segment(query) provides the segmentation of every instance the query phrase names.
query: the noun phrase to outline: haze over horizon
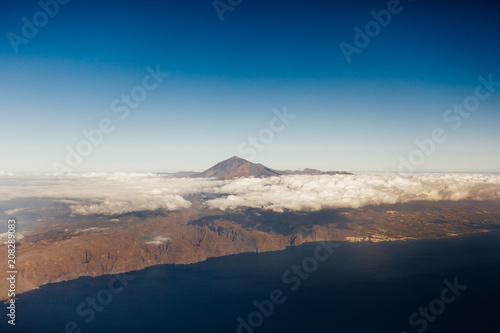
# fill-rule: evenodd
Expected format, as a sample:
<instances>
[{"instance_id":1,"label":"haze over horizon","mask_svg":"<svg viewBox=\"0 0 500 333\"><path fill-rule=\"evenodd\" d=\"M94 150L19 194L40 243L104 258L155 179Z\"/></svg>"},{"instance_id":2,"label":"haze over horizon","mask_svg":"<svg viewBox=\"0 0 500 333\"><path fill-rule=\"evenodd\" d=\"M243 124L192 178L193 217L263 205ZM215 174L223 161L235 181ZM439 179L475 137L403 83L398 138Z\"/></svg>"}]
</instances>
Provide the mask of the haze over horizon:
<instances>
[{"instance_id":1,"label":"haze over horizon","mask_svg":"<svg viewBox=\"0 0 500 333\"><path fill-rule=\"evenodd\" d=\"M362 27L375 18L369 13L388 9L388 1L365 1L334 3L323 1L243 1L220 19L211 1L192 0L167 2L147 0L140 3L109 1L69 1L31 38L13 48L8 33L22 34L23 17L30 19L41 9L36 0L2 3L0 26L3 36L0 44L2 116L0 127L0 172L53 172L53 161L64 163L68 147L75 148L85 137L81 131L97 129L104 118L111 119L113 128L72 171L158 171L203 170L234 155L277 169L317 168L323 170L398 170L401 156L407 159L418 148L414 140L428 140L435 129L441 128L446 136L414 171L500 172L499 87L491 87L490 93L470 115L444 120L446 112L475 94L481 78L500 83L498 3L483 1L471 3L445 1L438 4L429 0L401 1L401 11L391 17L391 22L348 62L338 44L344 42L354 45L355 27ZM124 116L124 102L112 104L124 94L128 94L155 71L170 74L147 80L147 96ZM253 150L248 137L258 137L284 109L295 117L276 122L270 141Z\"/></svg>"}]
</instances>

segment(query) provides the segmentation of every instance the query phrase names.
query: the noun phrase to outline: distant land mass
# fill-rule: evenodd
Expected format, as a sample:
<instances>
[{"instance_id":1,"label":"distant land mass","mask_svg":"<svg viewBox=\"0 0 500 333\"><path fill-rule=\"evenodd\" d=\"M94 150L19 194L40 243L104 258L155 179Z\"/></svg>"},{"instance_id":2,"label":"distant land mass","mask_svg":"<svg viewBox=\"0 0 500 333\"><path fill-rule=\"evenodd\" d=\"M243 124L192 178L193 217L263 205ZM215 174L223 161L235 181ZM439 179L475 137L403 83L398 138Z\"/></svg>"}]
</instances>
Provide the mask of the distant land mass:
<instances>
[{"instance_id":1,"label":"distant land mass","mask_svg":"<svg viewBox=\"0 0 500 333\"><path fill-rule=\"evenodd\" d=\"M412 201L400 203L362 206L358 208L334 208L317 210L304 209L299 211L286 209L281 212L269 210L264 207L250 208L240 207L229 210L212 207L206 202L224 194L199 192L189 195L190 206L174 209L162 208L111 214L92 214L84 215L72 214L67 202L58 202L51 206L30 210L31 218L40 222L33 229L22 233L16 243L16 268L18 272L17 293L22 293L46 284L76 279L82 276L96 276L129 272L160 264L189 264L203 261L209 258L248 252L262 252L282 250L289 246L297 246L306 242L325 241L367 242L400 241L434 238L442 238L489 231L500 228L500 200L470 200ZM343 171L322 171L314 169L305 169L301 171L277 170L234 156L202 172L185 172L173 174L173 177L210 178L226 180L244 177L276 177L292 175L325 175L329 178L354 178L342 176L353 174ZM7 257L8 246L6 242L0 245L0 256ZM8 290L9 280L0 278L0 290ZM132 194L125 197L130 203L138 198ZM180 184L185 181L187 187L193 179L179 179ZM0 268L7 272L6 261ZM314 196L307 196L306 200L315 200Z\"/></svg>"},{"instance_id":2,"label":"distant land mass","mask_svg":"<svg viewBox=\"0 0 500 333\"><path fill-rule=\"evenodd\" d=\"M160 264L186 264L204 261L208 258L248 252L262 252L282 250L289 246L296 246L307 242L324 241L373 242L449 237L494 230L500 227L499 201L442 201L438 202L416 202L368 207L361 209L330 209L313 212L291 212L279 213L254 209L238 209L231 211L221 211L204 208L195 203L194 207L177 211L155 211L124 214L115 219L101 215L86 217L69 216L65 219L40 224L16 243L16 259L18 275L17 293L25 292L46 284L75 279L81 276L95 276L128 272ZM0 288L8 291L8 280L4 279L0 281ZM0 247L0 254L7 257L7 246L3 243Z\"/></svg>"},{"instance_id":3,"label":"distant land mass","mask_svg":"<svg viewBox=\"0 0 500 333\"><path fill-rule=\"evenodd\" d=\"M208 169L202 172L178 172L173 175L177 177L185 177L208 178L212 177L220 179L231 179L243 177L257 177L257 178L288 175L320 175L353 174L345 171L323 171L316 169L307 168L303 170L298 170L294 171L290 170L275 170L258 163L254 163L236 156L234 156L226 160L220 162Z\"/></svg>"}]
</instances>

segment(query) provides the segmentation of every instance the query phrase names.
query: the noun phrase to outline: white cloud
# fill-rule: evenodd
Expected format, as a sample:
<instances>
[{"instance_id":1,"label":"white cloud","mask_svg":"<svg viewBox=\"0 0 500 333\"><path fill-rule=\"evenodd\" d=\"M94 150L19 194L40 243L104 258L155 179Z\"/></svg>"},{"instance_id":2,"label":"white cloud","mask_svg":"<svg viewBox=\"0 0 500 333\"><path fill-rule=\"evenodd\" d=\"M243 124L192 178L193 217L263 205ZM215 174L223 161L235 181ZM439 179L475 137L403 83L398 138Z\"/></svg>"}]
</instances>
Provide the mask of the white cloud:
<instances>
[{"instance_id":1,"label":"white cloud","mask_svg":"<svg viewBox=\"0 0 500 333\"><path fill-rule=\"evenodd\" d=\"M416 200L436 201L469 199L474 200L500 199L500 175L488 174L373 174L347 175L300 175L264 178L243 178L232 180L200 179L194 178L172 178L168 175L147 173L88 173L59 176L42 175L1 183L0 196L4 200L20 198L44 198L54 200L68 204L73 214L86 215L98 214L115 215L138 211L163 210L173 210L192 207L188 195L200 193L217 194L219 197L204 202L208 207L224 210L249 207L277 211L292 210L296 211L346 207L355 208L372 205L400 203Z\"/></svg>"},{"instance_id":2,"label":"white cloud","mask_svg":"<svg viewBox=\"0 0 500 333\"><path fill-rule=\"evenodd\" d=\"M54 177L54 175L36 176L20 179L17 183L7 182L0 185L0 197L4 200L23 198L41 198L55 200L69 205L73 214L87 215L96 214L113 215L139 211L163 209L172 210L190 207L191 203L187 200L183 196L203 189L204 183L196 182L190 179L174 179L164 175L127 173L88 173L84 174L76 174ZM206 180L207 185L211 180Z\"/></svg>"},{"instance_id":3,"label":"white cloud","mask_svg":"<svg viewBox=\"0 0 500 333\"><path fill-rule=\"evenodd\" d=\"M92 227L84 229L76 229L78 230L74 232L75 234L89 231L103 231L108 229L109 228ZM67 232L67 229L66 230Z\"/></svg>"},{"instance_id":4,"label":"white cloud","mask_svg":"<svg viewBox=\"0 0 500 333\"><path fill-rule=\"evenodd\" d=\"M7 244L9 239L8 236L9 233L7 232L3 233L0 233L0 244ZM15 238L17 242L18 241L24 238L24 235L21 233L16 232L15 234Z\"/></svg>"},{"instance_id":5,"label":"white cloud","mask_svg":"<svg viewBox=\"0 0 500 333\"><path fill-rule=\"evenodd\" d=\"M392 204L418 200L432 201L469 199L474 200L500 199L500 175L456 174L417 174L409 175L387 174L367 174L363 175L310 176L306 175L265 178L261 179L243 178L232 181L216 189L220 193L226 193L230 195L210 200L206 203L211 207L224 210L242 207L250 207L277 211L292 210L296 211L305 210L318 210L326 208L358 208L369 205Z\"/></svg>"},{"instance_id":6,"label":"white cloud","mask_svg":"<svg viewBox=\"0 0 500 333\"><path fill-rule=\"evenodd\" d=\"M18 208L16 209L6 210L3 212L7 215L13 215L25 209L26 208Z\"/></svg>"},{"instance_id":7,"label":"white cloud","mask_svg":"<svg viewBox=\"0 0 500 333\"><path fill-rule=\"evenodd\" d=\"M157 236L151 241L145 242L145 244L150 244L159 245L164 243L169 242L170 238L165 236Z\"/></svg>"}]
</instances>

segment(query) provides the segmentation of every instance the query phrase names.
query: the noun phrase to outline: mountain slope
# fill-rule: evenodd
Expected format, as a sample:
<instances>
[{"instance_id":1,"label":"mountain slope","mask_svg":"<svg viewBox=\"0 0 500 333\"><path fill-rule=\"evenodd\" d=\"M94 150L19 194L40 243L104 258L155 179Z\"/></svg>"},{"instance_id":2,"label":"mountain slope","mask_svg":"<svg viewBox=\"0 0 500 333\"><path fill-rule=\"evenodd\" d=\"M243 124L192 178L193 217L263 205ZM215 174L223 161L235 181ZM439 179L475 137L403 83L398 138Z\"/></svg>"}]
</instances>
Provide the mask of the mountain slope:
<instances>
[{"instance_id":1,"label":"mountain slope","mask_svg":"<svg viewBox=\"0 0 500 333\"><path fill-rule=\"evenodd\" d=\"M241 177L261 177L278 176L281 174L260 164L256 164L235 156L218 163L205 171L194 175L194 177L215 177L221 179L229 179Z\"/></svg>"},{"instance_id":2,"label":"mountain slope","mask_svg":"<svg viewBox=\"0 0 500 333\"><path fill-rule=\"evenodd\" d=\"M336 171L330 172L325 172L315 169L305 169L301 171L294 171L288 170L282 171L269 168L263 165L250 162L234 155L233 157L218 163L212 167L202 172L194 174L190 177L204 177L202 178L214 177L220 179L230 179L242 177L267 177L285 175L292 175L309 174L313 175L328 174L351 174L346 172L340 172Z\"/></svg>"}]
</instances>

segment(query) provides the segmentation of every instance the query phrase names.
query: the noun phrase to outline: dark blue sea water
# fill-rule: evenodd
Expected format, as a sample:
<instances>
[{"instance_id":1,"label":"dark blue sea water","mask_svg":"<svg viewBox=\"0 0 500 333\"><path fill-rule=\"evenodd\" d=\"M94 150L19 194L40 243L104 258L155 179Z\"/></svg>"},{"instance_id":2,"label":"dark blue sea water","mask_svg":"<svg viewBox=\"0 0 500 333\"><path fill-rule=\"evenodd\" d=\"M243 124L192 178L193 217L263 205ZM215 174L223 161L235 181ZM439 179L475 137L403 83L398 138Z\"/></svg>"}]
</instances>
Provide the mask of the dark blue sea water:
<instances>
[{"instance_id":1,"label":"dark blue sea water","mask_svg":"<svg viewBox=\"0 0 500 333\"><path fill-rule=\"evenodd\" d=\"M109 285L114 277L82 278L72 281L48 285L20 296L17 305L16 328L6 325L6 315L0 325L1 332L66 332L103 332L238 332L238 316L245 322L239 332L419 332L499 332L500 290L500 231L486 233L448 239L382 243L341 243L322 263L313 258L317 243L307 244L278 252L244 254L212 259L199 264L158 266L127 274L134 277L124 288L117 280L112 286L115 293L111 293ZM418 313L413 319L419 323L409 324L409 317L420 308L428 308L431 303L437 316L428 310L428 318ZM468 288L464 290L444 291L444 296L450 304L442 301L445 280ZM86 303L87 298L99 295L106 305L98 305L99 312ZM279 300L270 315L269 303L274 289L274 300ZM257 311L254 300L263 305L268 317ZM299 276L291 271L292 265L303 265ZM328 253L323 247L316 253L324 258ZM79 304L83 304L80 312L87 311L80 316L76 310ZM96 316L90 320L92 311Z\"/></svg>"}]
</instances>

